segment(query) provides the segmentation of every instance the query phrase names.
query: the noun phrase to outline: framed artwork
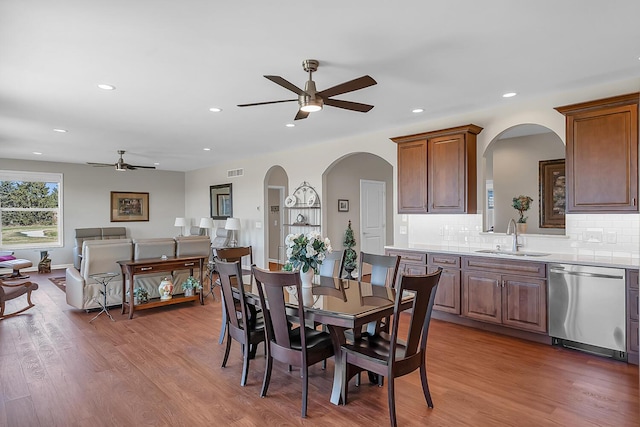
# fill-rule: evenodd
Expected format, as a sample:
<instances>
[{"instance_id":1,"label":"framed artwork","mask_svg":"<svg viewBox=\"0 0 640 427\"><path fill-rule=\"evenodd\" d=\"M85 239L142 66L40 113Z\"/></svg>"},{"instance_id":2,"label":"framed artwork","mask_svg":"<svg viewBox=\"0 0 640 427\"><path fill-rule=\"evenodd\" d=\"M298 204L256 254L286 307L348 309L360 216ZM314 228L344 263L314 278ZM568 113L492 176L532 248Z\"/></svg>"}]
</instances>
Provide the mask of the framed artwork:
<instances>
[{"instance_id":1,"label":"framed artwork","mask_svg":"<svg viewBox=\"0 0 640 427\"><path fill-rule=\"evenodd\" d=\"M210 216L215 220L224 220L232 216L233 199L232 198L232 184L228 184L214 185L210 186Z\"/></svg>"},{"instance_id":2,"label":"framed artwork","mask_svg":"<svg viewBox=\"0 0 640 427\"><path fill-rule=\"evenodd\" d=\"M540 228L565 228L566 187L565 184L565 159L559 159L555 160L539 161L539 193L540 215Z\"/></svg>"},{"instance_id":3,"label":"framed artwork","mask_svg":"<svg viewBox=\"0 0 640 427\"><path fill-rule=\"evenodd\" d=\"M338 211L341 212L348 212L349 210L349 200L345 199L338 199Z\"/></svg>"},{"instance_id":4,"label":"framed artwork","mask_svg":"<svg viewBox=\"0 0 640 427\"><path fill-rule=\"evenodd\" d=\"M111 191L111 222L124 222L145 221L149 221L149 193L133 192L119 192Z\"/></svg>"}]
</instances>

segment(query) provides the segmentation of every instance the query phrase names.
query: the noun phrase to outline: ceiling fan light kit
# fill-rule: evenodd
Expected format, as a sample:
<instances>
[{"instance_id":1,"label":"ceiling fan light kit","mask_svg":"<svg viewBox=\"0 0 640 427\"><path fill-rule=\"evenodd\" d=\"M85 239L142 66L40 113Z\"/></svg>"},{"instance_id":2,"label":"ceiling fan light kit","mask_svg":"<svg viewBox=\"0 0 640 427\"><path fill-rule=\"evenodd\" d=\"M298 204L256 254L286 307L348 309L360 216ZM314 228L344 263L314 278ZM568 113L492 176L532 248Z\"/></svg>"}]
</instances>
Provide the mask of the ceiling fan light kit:
<instances>
[{"instance_id":1,"label":"ceiling fan light kit","mask_svg":"<svg viewBox=\"0 0 640 427\"><path fill-rule=\"evenodd\" d=\"M307 59L302 62L303 70L309 73L309 79L305 84L305 91L299 88L280 76L268 75L264 75L264 77L281 86L297 94L298 99L292 99L246 104L239 104L238 107L254 106L278 103L298 101L299 106L299 110L294 119L294 120L306 119L310 113L322 110L325 105L358 112L369 112L374 106L355 102L331 99L331 97L365 88L377 84L375 80L367 75L355 79L335 86L320 92L317 91L315 83L312 79L312 73L316 71L319 65L319 61L311 59Z\"/></svg>"}]
</instances>

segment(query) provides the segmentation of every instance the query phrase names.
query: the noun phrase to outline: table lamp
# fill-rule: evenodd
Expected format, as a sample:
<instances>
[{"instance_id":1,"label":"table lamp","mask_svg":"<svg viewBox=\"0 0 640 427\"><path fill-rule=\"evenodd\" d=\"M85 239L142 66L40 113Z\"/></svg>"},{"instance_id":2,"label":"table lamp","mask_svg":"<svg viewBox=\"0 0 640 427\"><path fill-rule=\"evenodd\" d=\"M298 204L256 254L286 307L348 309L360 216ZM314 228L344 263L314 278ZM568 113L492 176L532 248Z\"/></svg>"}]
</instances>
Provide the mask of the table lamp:
<instances>
[{"instance_id":1,"label":"table lamp","mask_svg":"<svg viewBox=\"0 0 640 427\"><path fill-rule=\"evenodd\" d=\"M186 219L188 218L178 217L175 219L174 226L179 227L180 227L180 232L179 236L183 236L182 231L183 231L183 227L186 227L190 225L189 222L191 222Z\"/></svg>"},{"instance_id":2,"label":"table lamp","mask_svg":"<svg viewBox=\"0 0 640 427\"><path fill-rule=\"evenodd\" d=\"M207 236L210 236L209 230L213 228L214 227L214 223L212 218L208 217L204 217L200 219L199 227L206 230L205 231L205 232Z\"/></svg>"},{"instance_id":3,"label":"table lamp","mask_svg":"<svg viewBox=\"0 0 640 427\"><path fill-rule=\"evenodd\" d=\"M232 235L231 239L229 243L230 247L236 247L237 245L236 235L235 232L240 229L240 220L237 218L233 218L229 217L231 218L227 218L225 225L225 229L230 230L232 231Z\"/></svg>"}]
</instances>

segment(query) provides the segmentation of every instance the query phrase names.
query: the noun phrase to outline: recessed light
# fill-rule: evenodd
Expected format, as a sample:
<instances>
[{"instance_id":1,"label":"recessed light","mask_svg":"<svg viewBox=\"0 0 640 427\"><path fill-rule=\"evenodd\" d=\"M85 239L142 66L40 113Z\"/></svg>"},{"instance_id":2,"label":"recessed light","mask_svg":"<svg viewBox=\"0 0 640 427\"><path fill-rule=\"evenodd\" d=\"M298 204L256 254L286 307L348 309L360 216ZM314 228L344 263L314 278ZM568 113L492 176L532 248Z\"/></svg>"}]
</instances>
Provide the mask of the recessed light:
<instances>
[{"instance_id":1,"label":"recessed light","mask_svg":"<svg viewBox=\"0 0 640 427\"><path fill-rule=\"evenodd\" d=\"M53 130L54 132L63 133L67 133L68 131L64 129L58 128L54 128Z\"/></svg>"},{"instance_id":2,"label":"recessed light","mask_svg":"<svg viewBox=\"0 0 640 427\"><path fill-rule=\"evenodd\" d=\"M412 110L412 113L420 113L424 112L424 109L422 108L416 108Z\"/></svg>"},{"instance_id":3,"label":"recessed light","mask_svg":"<svg viewBox=\"0 0 640 427\"><path fill-rule=\"evenodd\" d=\"M204 151L211 151L211 148L203 148Z\"/></svg>"},{"instance_id":4,"label":"recessed light","mask_svg":"<svg viewBox=\"0 0 640 427\"><path fill-rule=\"evenodd\" d=\"M36 155L42 155L42 153L40 152L34 151L33 154Z\"/></svg>"},{"instance_id":5,"label":"recessed light","mask_svg":"<svg viewBox=\"0 0 640 427\"><path fill-rule=\"evenodd\" d=\"M222 110L221 108L217 107L213 107L209 108L209 111L214 112L221 112Z\"/></svg>"},{"instance_id":6,"label":"recessed light","mask_svg":"<svg viewBox=\"0 0 640 427\"><path fill-rule=\"evenodd\" d=\"M295 124L291 123L288 123L284 126L291 128L295 127Z\"/></svg>"},{"instance_id":7,"label":"recessed light","mask_svg":"<svg viewBox=\"0 0 640 427\"><path fill-rule=\"evenodd\" d=\"M112 91L110 90L115 90L115 86L108 84L98 84L97 87L103 90Z\"/></svg>"},{"instance_id":8,"label":"recessed light","mask_svg":"<svg viewBox=\"0 0 640 427\"><path fill-rule=\"evenodd\" d=\"M517 95L517 93L513 92L507 92L509 93L504 93L502 96L502 97L507 98L513 97Z\"/></svg>"}]
</instances>

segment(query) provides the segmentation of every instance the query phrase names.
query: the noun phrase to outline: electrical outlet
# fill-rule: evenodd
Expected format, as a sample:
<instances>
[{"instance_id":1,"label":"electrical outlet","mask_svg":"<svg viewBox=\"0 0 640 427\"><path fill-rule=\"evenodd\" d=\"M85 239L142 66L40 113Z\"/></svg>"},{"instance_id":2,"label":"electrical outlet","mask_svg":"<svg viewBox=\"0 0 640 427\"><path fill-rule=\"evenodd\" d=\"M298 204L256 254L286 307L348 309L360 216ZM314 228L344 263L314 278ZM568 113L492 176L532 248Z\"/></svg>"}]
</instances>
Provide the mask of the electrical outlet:
<instances>
[{"instance_id":1,"label":"electrical outlet","mask_svg":"<svg viewBox=\"0 0 640 427\"><path fill-rule=\"evenodd\" d=\"M256 222L255 224L255 228L257 229L261 229L262 227L262 223L260 222Z\"/></svg>"},{"instance_id":2,"label":"electrical outlet","mask_svg":"<svg viewBox=\"0 0 640 427\"><path fill-rule=\"evenodd\" d=\"M402 235L406 235L408 231L406 226L400 226L399 229L399 233Z\"/></svg>"},{"instance_id":3,"label":"electrical outlet","mask_svg":"<svg viewBox=\"0 0 640 427\"><path fill-rule=\"evenodd\" d=\"M593 243L601 243L603 240L603 230L601 229L596 229L588 228L583 234L583 239L588 242Z\"/></svg>"},{"instance_id":4,"label":"electrical outlet","mask_svg":"<svg viewBox=\"0 0 640 427\"><path fill-rule=\"evenodd\" d=\"M606 243L611 244L613 244L617 243L617 233L613 231L610 231L606 233Z\"/></svg>"}]
</instances>

